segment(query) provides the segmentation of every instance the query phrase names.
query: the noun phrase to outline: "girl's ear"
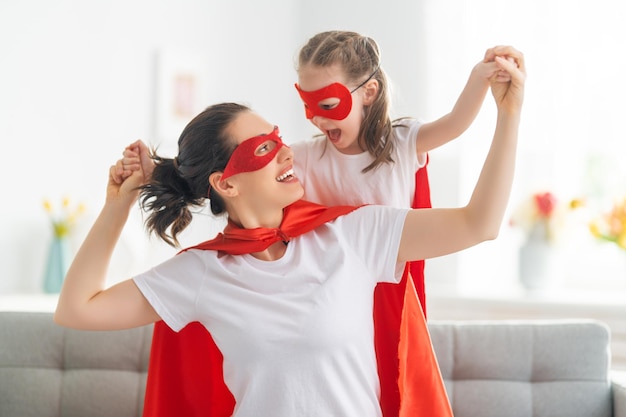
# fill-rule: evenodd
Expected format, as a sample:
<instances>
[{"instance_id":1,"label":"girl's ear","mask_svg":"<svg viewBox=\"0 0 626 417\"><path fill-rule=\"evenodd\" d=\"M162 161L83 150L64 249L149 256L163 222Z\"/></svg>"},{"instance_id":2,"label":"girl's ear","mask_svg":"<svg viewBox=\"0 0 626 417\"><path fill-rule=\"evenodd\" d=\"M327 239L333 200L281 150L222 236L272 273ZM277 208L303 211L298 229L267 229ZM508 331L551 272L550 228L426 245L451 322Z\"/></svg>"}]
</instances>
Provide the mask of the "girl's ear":
<instances>
[{"instance_id":1,"label":"girl's ear","mask_svg":"<svg viewBox=\"0 0 626 417\"><path fill-rule=\"evenodd\" d=\"M222 181L223 172L213 172L209 177L209 188L213 188L217 192L223 197L234 197L237 193L237 188L227 179Z\"/></svg>"},{"instance_id":2,"label":"girl's ear","mask_svg":"<svg viewBox=\"0 0 626 417\"><path fill-rule=\"evenodd\" d=\"M378 95L379 91L379 85L378 80L374 79L370 79L363 87L364 91L363 105L371 105L376 99Z\"/></svg>"}]
</instances>

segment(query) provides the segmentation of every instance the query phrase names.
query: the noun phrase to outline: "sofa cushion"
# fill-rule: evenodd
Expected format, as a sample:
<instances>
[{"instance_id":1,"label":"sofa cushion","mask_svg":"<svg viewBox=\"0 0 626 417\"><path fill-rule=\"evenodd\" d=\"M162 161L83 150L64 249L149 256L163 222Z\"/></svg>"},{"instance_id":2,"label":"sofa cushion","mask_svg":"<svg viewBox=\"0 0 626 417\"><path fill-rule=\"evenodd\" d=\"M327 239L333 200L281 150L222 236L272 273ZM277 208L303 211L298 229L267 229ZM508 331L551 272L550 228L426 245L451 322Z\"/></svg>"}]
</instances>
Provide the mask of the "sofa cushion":
<instances>
[{"instance_id":1,"label":"sofa cushion","mask_svg":"<svg viewBox=\"0 0 626 417\"><path fill-rule=\"evenodd\" d=\"M455 417L530 417L535 416L610 417L612 413L609 374L610 360L609 349L609 328L600 322L588 320L566 321L560 320L524 322L505 321L475 322L430 322L429 326L433 343Z\"/></svg>"},{"instance_id":2,"label":"sofa cushion","mask_svg":"<svg viewBox=\"0 0 626 417\"><path fill-rule=\"evenodd\" d=\"M142 412L152 326L122 331L104 332L94 332L66 329L53 323L51 313L1 312L0 320L0 415L10 417L87 417L127 417L140 417Z\"/></svg>"}]
</instances>

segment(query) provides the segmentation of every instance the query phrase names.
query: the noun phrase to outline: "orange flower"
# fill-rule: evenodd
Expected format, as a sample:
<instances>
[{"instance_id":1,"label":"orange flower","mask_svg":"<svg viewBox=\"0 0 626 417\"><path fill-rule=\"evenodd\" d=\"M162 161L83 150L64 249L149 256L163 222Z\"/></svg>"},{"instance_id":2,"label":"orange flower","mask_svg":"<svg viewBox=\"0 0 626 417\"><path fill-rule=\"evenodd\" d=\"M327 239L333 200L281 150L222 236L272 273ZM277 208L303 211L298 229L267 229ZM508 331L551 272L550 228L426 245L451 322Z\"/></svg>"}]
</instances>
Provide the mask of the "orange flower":
<instances>
[{"instance_id":1,"label":"orange flower","mask_svg":"<svg viewBox=\"0 0 626 417\"><path fill-rule=\"evenodd\" d=\"M621 200L614 203L610 211L601 215L589 224L589 229L593 236L601 240L614 243L623 249L626 249L626 197Z\"/></svg>"}]
</instances>

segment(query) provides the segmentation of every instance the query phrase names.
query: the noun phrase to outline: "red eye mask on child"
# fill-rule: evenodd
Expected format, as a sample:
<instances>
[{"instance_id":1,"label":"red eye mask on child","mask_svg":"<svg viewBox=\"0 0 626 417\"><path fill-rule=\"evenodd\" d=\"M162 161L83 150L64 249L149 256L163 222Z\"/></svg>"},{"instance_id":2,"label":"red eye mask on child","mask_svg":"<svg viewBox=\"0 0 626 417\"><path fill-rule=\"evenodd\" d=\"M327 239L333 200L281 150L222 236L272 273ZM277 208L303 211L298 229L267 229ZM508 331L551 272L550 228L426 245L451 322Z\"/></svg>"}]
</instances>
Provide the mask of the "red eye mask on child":
<instances>
[{"instance_id":1,"label":"red eye mask on child","mask_svg":"<svg viewBox=\"0 0 626 417\"><path fill-rule=\"evenodd\" d=\"M276 125L273 131L266 135L261 135L247 139L239 144L234 150L225 168L221 179L223 180L233 175L240 173L256 171L263 168L271 162L282 147L286 146L282 141L279 135L279 130ZM274 148L264 155L256 155L259 146L268 141L275 142Z\"/></svg>"},{"instance_id":2,"label":"red eye mask on child","mask_svg":"<svg viewBox=\"0 0 626 417\"><path fill-rule=\"evenodd\" d=\"M376 73L381 66L377 66L374 71L370 74L368 78L351 91L344 85L337 82L317 90L313 91L302 91L296 82L295 87L304 103L307 120L317 116L335 120L343 120L349 115L352 107L352 94L361 87L365 85ZM338 103L334 104L334 107L330 109L319 103L327 99L337 99Z\"/></svg>"},{"instance_id":3,"label":"red eye mask on child","mask_svg":"<svg viewBox=\"0 0 626 417\"><path fill-rule=\"evenodd\" d=\"M305 104L305 111L307 119L311 119L315 116L323 117L335 120L344 120L349 114L352 107L352 100L351 91L341 83L334 83L317 90L308 92L301 90L298 84L294 84L301 98ZM319 103L330 98L338 99L339 101L333 109L327 109Z\"/></svg>"}]
</instances>

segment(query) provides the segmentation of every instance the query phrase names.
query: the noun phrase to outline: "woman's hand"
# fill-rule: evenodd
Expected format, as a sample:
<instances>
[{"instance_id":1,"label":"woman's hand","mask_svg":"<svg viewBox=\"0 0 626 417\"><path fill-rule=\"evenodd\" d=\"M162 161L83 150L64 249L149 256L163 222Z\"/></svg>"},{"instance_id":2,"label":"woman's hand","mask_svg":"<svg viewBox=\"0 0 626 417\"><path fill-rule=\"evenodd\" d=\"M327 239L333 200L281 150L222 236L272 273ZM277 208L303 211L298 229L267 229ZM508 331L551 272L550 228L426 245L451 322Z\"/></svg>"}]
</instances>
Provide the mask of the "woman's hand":
<instances>
[{"instance_id":1,"label":"woman's hand","mask_svg":"<svg viewBox=\"0 0 626 417\"><path fill-rule=\"evenodd\" d=\"M509 114L519 114L523 103L526 72L524 57L521 52L510 46L498 46L488 50L485 59L492 59L498 67L498 71L491 80L491 89L499 111ZM501 72L505 72L510 78L510 82L499 82L502 79Z\"/></svg>"}]
</instances>

